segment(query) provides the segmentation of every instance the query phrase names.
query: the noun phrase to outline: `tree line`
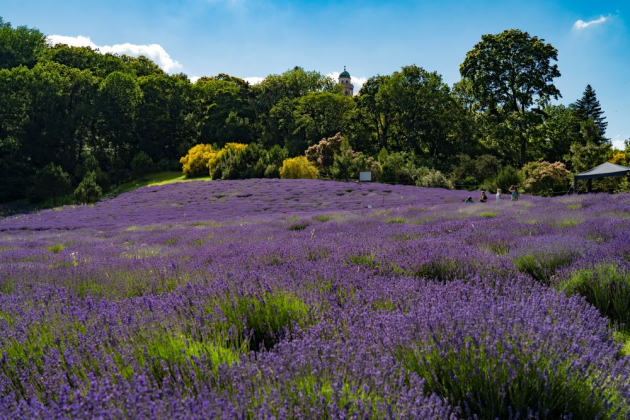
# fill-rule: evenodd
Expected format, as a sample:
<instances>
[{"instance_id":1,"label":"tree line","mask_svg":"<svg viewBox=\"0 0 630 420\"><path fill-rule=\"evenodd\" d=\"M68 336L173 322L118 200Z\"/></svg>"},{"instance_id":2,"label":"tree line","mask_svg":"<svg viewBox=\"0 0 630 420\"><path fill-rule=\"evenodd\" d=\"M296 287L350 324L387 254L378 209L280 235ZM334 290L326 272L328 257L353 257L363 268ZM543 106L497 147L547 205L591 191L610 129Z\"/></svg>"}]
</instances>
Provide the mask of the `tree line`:
<instances>
[{"instance_id":1,"label":"tree line","mask_svg":"<svg viewBox=\"0 0 630 420\"><path fill-rule=\"evenodd\" d=\"M342 85L318 72L296 67L278 75L271 75L255 86L228 74L200 78L193 84L185 74L168 75L149 59L102 53L88 47L50 46L39 30L22 26L15 28L0 18L0 167L4 168L0 192L0 203L28 197L35 200L92 185L82 192L87 196L101 192L148 171L181 170L180 158L196 145L207 144L218 150L233 142L266 150L274 149L275 156L296 157L341 132L348 160L352 153L391 160L393 166L443 172L454 185L477 185L509 168L518 171L530 162L561 162L567 170L579 171L612 158L616 163L626 164L626 151L613 151L606 133L606 120L593 88L587 85L582 97L567 106L551 104L562 95L552 82L561 75L557 68L557 50L543 40L518 30L508 30L496 35L484 35L479 43L467 54L460 68L462 80L449 87L438 73L412 64L390 74L370 77L355 97L344 96ZM338 160L344 158L340 148Z\"/></svg>"}]
</instances>

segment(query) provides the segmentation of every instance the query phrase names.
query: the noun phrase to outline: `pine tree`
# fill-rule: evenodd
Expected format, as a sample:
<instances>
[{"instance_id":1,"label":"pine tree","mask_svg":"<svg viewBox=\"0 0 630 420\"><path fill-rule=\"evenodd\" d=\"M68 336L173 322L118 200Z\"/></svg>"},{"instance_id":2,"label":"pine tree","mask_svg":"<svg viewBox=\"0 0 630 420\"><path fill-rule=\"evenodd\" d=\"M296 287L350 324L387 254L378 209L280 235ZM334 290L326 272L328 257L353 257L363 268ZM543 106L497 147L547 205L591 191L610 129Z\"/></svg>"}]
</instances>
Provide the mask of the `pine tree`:
<instances>
[{"instance_id":1,"label":"pine tree","mask_svg":"<svg viewBox=\"0 0 630 420\"><path fill-rule=\"evenodd\" d=\"M585 121L589 119L593 120L599 129L602 140L605 140L605 134L608 122L605 122L606 117L603 116L603 112L594 90L589 83L586 88L581 99L572 104L572 107L581 120Z\"/></svg>"}]
</instances>

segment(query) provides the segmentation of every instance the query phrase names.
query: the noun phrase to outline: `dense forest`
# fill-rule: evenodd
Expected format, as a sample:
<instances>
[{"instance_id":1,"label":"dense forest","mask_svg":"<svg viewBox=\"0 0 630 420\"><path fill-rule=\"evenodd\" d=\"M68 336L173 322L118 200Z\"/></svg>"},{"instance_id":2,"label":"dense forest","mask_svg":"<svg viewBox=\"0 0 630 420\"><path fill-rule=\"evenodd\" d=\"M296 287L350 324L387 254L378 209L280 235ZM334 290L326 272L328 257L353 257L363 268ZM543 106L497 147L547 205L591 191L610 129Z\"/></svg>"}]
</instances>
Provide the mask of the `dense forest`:
<instances>
[{"instance_id":1,"label":"dense forest","mask_svg":"<svg viewBox=\"0 0 630 420\"><path fill-rule=\"evenodd\" d=\"M271 75L255 86L225 73L191 82L185 74L168 75L147 58L103 54L87 47L51 46L39 30L22 26L14 27L0 18L0 164L4 175L0 188L0 203L27 198L36 201L97 183L100 192L148 171L181 170L180 158L196 145L210 145L216 151L231 143L252 145L250 155L260 156L263 151L280 159L324 152L334 143L328 162L315 155L322 177L353 178L357 163L378 166L381 181L418 183L418 177L438 174L451 185L471 187L490 183L499 176L527 186L551 173L560 178L547 183L540 193L550 195L567 191L570 175L608 160L626 165L630 143L626 141L626 151L614 150L606 136L606 119L592 87L586 85L583 96L566 106L551 103L562 97L553 80L561 75L557 67L557 50L543 40L516 29L494 35L486 35L463 59L460 81L449 87L438 73L410 64L391 74L371 77L354 97L344 95L342 85L320 73L296 67L278 75ZM627 180L616 180L597 188L620 191L627 189ZM278 176L278 170L267 170L269 165L254 176ZM243 177L243 172L227 171L221 177Z\"/></svg>"}]
</instances>

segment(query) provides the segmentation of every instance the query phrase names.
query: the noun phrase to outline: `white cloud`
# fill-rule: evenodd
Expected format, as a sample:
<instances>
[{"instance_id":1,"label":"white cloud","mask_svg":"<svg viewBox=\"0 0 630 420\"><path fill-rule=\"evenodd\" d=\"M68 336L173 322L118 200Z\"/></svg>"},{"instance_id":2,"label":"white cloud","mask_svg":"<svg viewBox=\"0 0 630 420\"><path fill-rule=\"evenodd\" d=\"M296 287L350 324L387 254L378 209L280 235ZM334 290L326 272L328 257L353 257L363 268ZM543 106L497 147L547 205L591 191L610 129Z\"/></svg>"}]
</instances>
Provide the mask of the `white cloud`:
<instances>
[{"instance_id":1,"label":"white cloud","mask_svg":"<svg viewBox=\"0 0 630 420\"><path fill-rule=\"evenodd\" d=\"M367 80L369 78L365 77L356 77L351 75L351 83L353 84L354 88L354 95L357 95L363 85ZM327 74L327 76L332 78L336 81L338 80L340 73L338 72L334 72Z\"/></svg>"},{"instance_id":2,"label":"white cloud","mask_svg":"<svg viewBox=\"0 0 630 420\"><path fill-rule=\"evenodd\" d=\"M194 84L195 83L202 77L199 76L190 76L189 78L190 82Z\"/></svg>"},{"instance_id":3,"label":"white cloud","mask_svg":"<svg viewBox=\"0 0 630 420\"><path fill-rule=\"evenodd\" d=\"M258 77L254 76L252 77L246 77L242 79L246 81L251 85L255 85L260 83L266 78L262 77Z\"/></svg>"},{"instance_id":4,"label":"white cloud","mask_svg":"<svg viewBox=\"0 0 630 420\"><path fill-rule=\"evenodd\" d=\"M630 136L628 136L624 137L618 134L612 139L611 139L613 147L617 149L623 150L625 149L625 145L624 140L630 138Z\"/></svg>"},{"instance_id":5,"label":"white cloud","mask_svg":"<svg viewBox=\"0 0 630 420\"><path fill-rule=\"evenodd\" d=\"M59 35L48 35L48 41L51 45L62 44L66 44L72 46L80 47L84 47L99 48L91 40L89 37L82 36L80 35L76 37Z\"/></svg>"},{"instance_id":6,"label":"white cloud","mask_svg":"<svg viewBox=\"0 0 630 420\"><path fill-rule=\"evenodd\" d=\"M605 16L601 15L600 18L586 22L582 20L578 20L574 23L573 28L573 29L578 30L582 30L587 28L591 26L601 25L607 21L612 17L610 16Z\"/></svg>"},{"instance_id":7,"label":"white cloud","mask_svg":"<svg viewBox=\"0 0 630 420\"><path fill-rule=\"evenodd\" d=\"M90 47L94 49L98 49L101 53L110 53L122 55L123 54L135 57L142 55L152 60L165 71L170 73L183 67L178 61L172 59L162 46L158 44L140 45L127 43L108 46L106 45L100 46L96 44L88 37L80 35L76 37L59 35L49 35L48 42L52 45L63 43L71 46L84 47Z\"/></svg>"}]
</instances>

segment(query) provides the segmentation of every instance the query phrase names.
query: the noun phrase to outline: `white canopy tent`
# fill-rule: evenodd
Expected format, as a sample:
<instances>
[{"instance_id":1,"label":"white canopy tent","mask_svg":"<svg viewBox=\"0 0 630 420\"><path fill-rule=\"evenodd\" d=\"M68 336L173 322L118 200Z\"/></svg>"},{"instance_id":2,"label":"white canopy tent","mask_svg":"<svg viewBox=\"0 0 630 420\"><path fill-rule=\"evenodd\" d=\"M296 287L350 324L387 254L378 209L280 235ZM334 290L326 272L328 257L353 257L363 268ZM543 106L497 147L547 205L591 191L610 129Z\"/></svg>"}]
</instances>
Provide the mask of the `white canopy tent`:
<instances>
[{"instance_id":1,"label":"white canopy tent","mask_svg":"<svg viewBox=\"0 0 630 420\"><path fill-rule=\"evenodd\" d=\"M606 162L591 169L587 171L581 173L574 176L574 193L577 193L577 184L578 180L585 180L603 178L607 177L622 176L626 175L630 171L630 167L628 167L608 162Z\"/></svg>"}]
</instances>

